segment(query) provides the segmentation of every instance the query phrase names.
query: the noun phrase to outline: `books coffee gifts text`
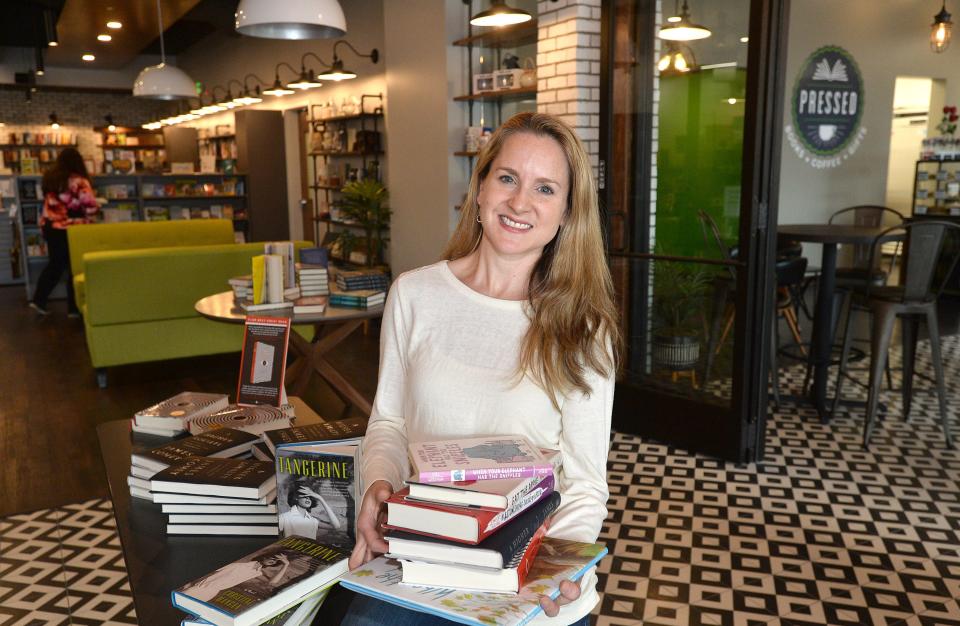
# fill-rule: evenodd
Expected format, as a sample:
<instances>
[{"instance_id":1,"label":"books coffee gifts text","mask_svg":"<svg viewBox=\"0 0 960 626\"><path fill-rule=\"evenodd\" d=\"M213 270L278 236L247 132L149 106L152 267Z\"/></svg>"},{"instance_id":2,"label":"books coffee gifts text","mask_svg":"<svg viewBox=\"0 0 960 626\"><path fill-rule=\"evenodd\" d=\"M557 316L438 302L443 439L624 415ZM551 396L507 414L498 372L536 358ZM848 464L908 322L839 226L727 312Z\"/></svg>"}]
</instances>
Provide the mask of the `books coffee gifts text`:
<instances>
[{"instance_id":1,"label":"books coffee gifts text","mask_svg":"<svg viewBox=\"0 0 960 626\"><path fill-rule=\"evenodd\" d=\"M459 591L444 587L423 587L401 584L402 570L399 561L381 556L343 576L340 584L354 591L414 610L440 616L456 622L481 626L519 626L528 622L541 611L539 600L543 594L555 599L559 594L559 583L565 579L578 580L608 552L605 546L557 539L544 538L524 585L516 595Z\"/></svg>"},{"instance_id":2,"label":"books coffee gifts text","mask_svg":"<svg viewBox=\"0 0 960 626\"><path fill-rule=\"evenodd\" d=\"M356 518L358 511L358 498L362 491L359 487L359 444L333 443L282 444L276 447L277 502L279 515L279 531L281 536L298 535L310 537L325 544L350 550L356 542Z\"/></svg>"},{"instance_id":3,"label":"books coffee gifts text","mask_svg":"<svg viewBox=\"0 0 960 626\"><path fill-rule=\"evenodd\" d=\"M146 478L176 463L192 457L214 457L223 458L232 457L248 452L259 439L256 435L233 428L220 428L214 430L176 440L153 449L142 452L136 452L131 455L132 466L142 468L143 472L134 473L136 477Z\"/></svg>"},{"instance_id":4,"label":"books coffee gifts text","mask_svg":"<svg viewBox=\"0 0 960 626\"><path fill-rule=\"evenodd\" d=\"M175 606L219 626L253 626L261 623L314 595L332 584L347 571L348 551L325 545L307 537L289 536L219 569L172 592L172 601Z\"/></svg>"},{"instance_id":5,"label":"books coffee gifts text","mask_svg":"<svg viewBox=\"0 0 960 626\"><path fill-rule=\"evenodd\" d=\"M228 403L228 397L223 394L192 392L188 391L176 395L135 413L135 423L142 427L175 431L183 431L187 429L187 424L191 419L212 413L226 407Z\"/></svg>"},{"instance_id":6,"label":"books coffee gifts text","mask_svg":"<svg viewBox=\"0 0 960 626\"><path fill-rule=\"evenodd\" d=\"M525 436L511 435L414 443L409 445L409 457L413 468L412 481L428 483L532 477L537 476L544 477L553 474L553 465Z\"/></svg>"}]
</instances>

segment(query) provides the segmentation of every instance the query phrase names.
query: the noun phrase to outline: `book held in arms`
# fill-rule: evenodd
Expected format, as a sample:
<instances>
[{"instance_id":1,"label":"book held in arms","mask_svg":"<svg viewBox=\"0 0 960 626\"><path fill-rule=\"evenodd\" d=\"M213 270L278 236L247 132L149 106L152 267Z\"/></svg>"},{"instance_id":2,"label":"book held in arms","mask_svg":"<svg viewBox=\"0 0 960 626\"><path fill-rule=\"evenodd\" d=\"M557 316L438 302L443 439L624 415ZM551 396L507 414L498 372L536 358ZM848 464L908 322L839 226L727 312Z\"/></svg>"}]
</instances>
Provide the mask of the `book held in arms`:
<instances>
[{"instance_id":1,"label":"book held in arms","mask_svg":"<svg viewBox=\"0 0 960 626\"><path fill-rule=\"evenodd\" d=\"M352 291L348 292L337 289L331 289L328 302L331 307L351 308L371 308L383 305L385 301L386 295L385 291L373 289Z\"/></svg>"},{"instance_id":2,"label":"book held in arms","mask_svg":"<svg viewBox=\"0 0 960 626\"><path fill-rule=\"evenodd\" d=\"M409 445L409 456L414 471L411 480L422 483L450 482L545 476L553 474L553 466L527 438L521 435L510 435L413 443Z\"/></svg>"},{"instance_id":3,"label":"book held in arms","mask_svg":"<svg viewBox=\"0 0 960 626\"><path fill-rule=\"evenodd\" d=\"M216 411L226 407L228 403L227 395L219 394L186 391L178 394L149 407L136 412L134 418L137 425L142 427L169 430L180 432L185 431L190 420Z\"/></svg>"},{"instance_id":4,"label":"book held in arms","mask_svg":"<svg viewBox=\"0 0 960 626\"><path fill-rule=\"evenodd\" d=\"M360 451L359 441L349 442L322 442L281 444L275 448L279 530L280 536L299 535L310 537L325 544L350 550L356 542L356 518L359 507L358 498L362 493L359 483Z\"/></svg>"},{"instance_id":5,"label":"book held in arms","mask_svg":"<svg viewBox=\"0 0 960 626\"><path fill-rule=\"evenodd\" d=\"M178 608L218 626L253 626L261 624L326 589L347 571L348 551L325 545L312 539L295 535L283 538L243 558L222 567L215 571L172 592L172 603Z\"/></svg>"},{"instance_id":6,"label":"book held in arms","mask_svg":"<svg viewBox=\"0 0 960 626\"><path fill-rule=\"evenodd\" d=\"M351 590L414 610L439 616L460 623L482 626L518 626L527 623L542 611L538 600L543 594L555 599L559 594L560 582L565 579L578 580L608 552L602 544L591 544L544 537L522 588L514 595L499 593L482 593L458 590L447 587L425 587L402 584L403 572L400 562L382 555L342 577L341 584Z\"/></svg>"}]
</instances>

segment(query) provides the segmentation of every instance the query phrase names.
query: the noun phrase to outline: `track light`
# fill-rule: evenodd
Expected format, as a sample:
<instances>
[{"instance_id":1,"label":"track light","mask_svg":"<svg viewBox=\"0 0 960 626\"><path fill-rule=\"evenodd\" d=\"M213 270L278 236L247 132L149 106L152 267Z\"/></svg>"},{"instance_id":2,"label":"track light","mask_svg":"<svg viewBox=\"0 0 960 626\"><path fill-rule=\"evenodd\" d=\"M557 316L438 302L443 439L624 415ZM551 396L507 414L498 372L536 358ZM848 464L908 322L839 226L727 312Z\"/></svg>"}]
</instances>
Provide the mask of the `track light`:
<instances>
[{"instance_id":1,"label":"track light","mask_svg":"<svg viewBox=\"0 0 960 626\"><path fill-rule=\"evenodd\" d=\"M42 13L44 36L48 46L58 46L58 39L56 23L56 16L53 9L48 8L43 10L43 15Z\"/></svg>"},{"instance_id":2,"label":"track light","mask_svg":"<svg viewBox=\"0 0 960 626\"><path fill-rule=\"evenodd\" d=\"M36 72L36 76L43 76L45 73L44 61L43 56L43 49L39 47L35 48Z\"/></svg>"}]
</instances>

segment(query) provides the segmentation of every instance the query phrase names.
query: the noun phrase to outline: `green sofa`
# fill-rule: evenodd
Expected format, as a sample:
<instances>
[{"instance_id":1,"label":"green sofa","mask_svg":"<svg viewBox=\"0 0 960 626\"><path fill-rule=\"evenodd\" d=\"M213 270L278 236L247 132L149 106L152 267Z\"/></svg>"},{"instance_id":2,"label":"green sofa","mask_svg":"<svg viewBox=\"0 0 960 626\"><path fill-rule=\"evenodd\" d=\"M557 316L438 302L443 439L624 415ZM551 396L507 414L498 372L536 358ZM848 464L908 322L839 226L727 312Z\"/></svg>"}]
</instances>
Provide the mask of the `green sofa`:
<instances>
[{"instance_id":1,"label":"green sofa","mask_svg":"<svg viewBox=\"0 0 960 626\"><path fill-rule=\"evenodd\" d=\"M88 349L102 387L106 384L105 367L118 365L238 351L242 340L242 325L210 321L200 316L194 309L196 301L206 296L229 289L229 277L250 273L252 256L263 254L263 243L234 244L232 223L228 220L163 221L89 225L67 229L77 304L83 315ZM310 336L312 328L297 328L301 333ZM295 242L298 249L306 246L308 242Z\"/></svg>"}]
</instances>

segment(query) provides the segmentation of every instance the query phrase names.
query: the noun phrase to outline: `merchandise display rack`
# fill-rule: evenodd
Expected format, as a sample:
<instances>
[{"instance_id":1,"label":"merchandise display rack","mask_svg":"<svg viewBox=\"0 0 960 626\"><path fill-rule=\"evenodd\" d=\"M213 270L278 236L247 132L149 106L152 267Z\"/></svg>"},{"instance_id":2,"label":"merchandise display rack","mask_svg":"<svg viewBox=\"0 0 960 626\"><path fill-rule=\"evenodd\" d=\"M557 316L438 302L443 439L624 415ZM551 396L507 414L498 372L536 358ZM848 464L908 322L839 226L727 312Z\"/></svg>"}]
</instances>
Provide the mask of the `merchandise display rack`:
<instances>
[{"instance_id":1,"label":"merchandise display rack","mask_svg":"<svg viewBox=\"0 0 960 626\"><path fill-rule=\"evenodd\" d=\"M21 256L22 240L21 234L17 226L18 201L16 187L16 177L11 175L0 175L0 250L7 251L8 256L7 260L0 261L0 285L14 285L23 283L23 261Z\"/></svg>"},{"instance_id":2,"label":"merchandise display rack","mask_svg":"<svg viewBox=\"0 0 960 626\"><path fill-rule=\"evenodd\" d=\"M960 160L921 159L916 162L915 171L912 215L917 216L960 217Z\"/></svg>"}]
</instances>

